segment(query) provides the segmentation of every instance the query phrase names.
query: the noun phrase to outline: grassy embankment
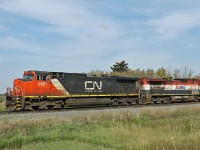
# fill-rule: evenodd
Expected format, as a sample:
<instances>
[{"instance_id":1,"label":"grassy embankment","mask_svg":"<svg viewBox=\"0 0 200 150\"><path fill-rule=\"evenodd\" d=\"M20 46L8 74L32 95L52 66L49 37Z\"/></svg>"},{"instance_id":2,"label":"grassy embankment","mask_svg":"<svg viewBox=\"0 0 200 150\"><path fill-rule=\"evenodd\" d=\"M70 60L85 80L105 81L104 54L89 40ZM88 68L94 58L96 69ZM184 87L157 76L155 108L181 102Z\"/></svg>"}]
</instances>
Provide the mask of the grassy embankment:
<instances>
[{"instance_id":1,"label":"grassy embankment","mask_svg":"<svg viewBox=\"0 0 200 150\"><path fill-rule=\"evenodd\" d=\"M159 111L151 110L147 110L138 115L137 116L127 111L114 114L108 113L103 113L86 116L82 116L70 117L62 119L51 119L47 118L30 120L25 118L23 121L14 121L7 119L0 120L0 149L14 149L12 148L20 149L49 149L81 149L85 150L92 149L106 149L111 150L115 149L146 150L161 150L159 149L168 150L178 150L176 149L185 150L199 149L200 141L200 107L196 107L192 109L183 108L175 111L165 110Z\"/></svg>"}]
</instances>

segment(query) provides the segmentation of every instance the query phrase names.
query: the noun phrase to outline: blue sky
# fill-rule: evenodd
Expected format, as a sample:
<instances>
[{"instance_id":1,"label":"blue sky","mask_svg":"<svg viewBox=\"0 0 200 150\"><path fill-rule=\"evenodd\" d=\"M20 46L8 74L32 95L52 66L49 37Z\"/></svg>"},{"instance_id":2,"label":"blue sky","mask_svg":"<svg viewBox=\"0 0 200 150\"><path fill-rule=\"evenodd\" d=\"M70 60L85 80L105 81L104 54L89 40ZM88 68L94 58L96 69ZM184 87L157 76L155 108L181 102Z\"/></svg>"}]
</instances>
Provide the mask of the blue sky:
<instances>
[{"instance_id":1,"label":"blue sky","mask_svg":"<svg viewBox=\"0 0 200 150\"><path fill-rule=\"evenodd\" d=\"M41 70L52 71L75 72L86 72L97 69L110 71L110 67L117 61L124 60L129 63L129 67L133 69L140 68L144 69L149 68L157 69L162 66L167 68L171 67L173 69L182 67L186 65L193 69L196 75L200 73L200 69L199 65L200 61L200 1L196 0L137 0L42 0L0 0L0 77L0 93L5 92L6 86L11 86L14 78L21 77L24 70Z\"/></svg>"}]
</instances>

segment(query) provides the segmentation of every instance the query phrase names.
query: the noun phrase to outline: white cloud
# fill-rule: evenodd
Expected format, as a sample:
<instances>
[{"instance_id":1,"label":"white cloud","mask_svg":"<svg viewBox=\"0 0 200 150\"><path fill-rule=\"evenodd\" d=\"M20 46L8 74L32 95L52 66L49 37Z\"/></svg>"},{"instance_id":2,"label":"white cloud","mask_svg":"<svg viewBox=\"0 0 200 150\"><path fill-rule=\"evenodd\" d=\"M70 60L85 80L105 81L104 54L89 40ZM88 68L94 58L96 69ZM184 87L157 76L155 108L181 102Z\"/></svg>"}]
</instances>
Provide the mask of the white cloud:
<instances>
[{"instance_id":1,"label":"white cloud","mask_svg":"<svg viewBox=\"0 0 200 150\"><path fill-rule=\"evenodd\" d=\"M179 13L178 13L175 13L164 17L161 19L155 19L150 21L150 24L155 26L156 27L158 32L162 37L167 38L175 38L184 33L188 31L194 27L199 26L200 24L200 15L198 14Z\"/></svg>"},{"instance_id":2,"label":"white cloud","mask_svg":"<svg viewBox=\"0 0 200 150\"><path fill-rule=\"evenodd\" d=\"M23 0L9 1L5 0L1 2L0 8L7 11L15 13L32 18L38 19L44 22L54 26L55 27L48 29L50 30L69 37L78 38L83 38L83 37L87 38L87 36L94 35L100 36L111 38L118 35L117 26L117 25L109 20L111 19L91 12L87 10L86 6L82 3L76 3L73 1L68 0L68 1L61 0L57 1L53 0L34 0L31 4L29 0Z\"/></svg>"},{"instance_id":3,"label":"white cloud","mask_svg":"<svg viewBox=\"0 0 200 150\"><path fill-rule=\"evenodd\" d=\"M3 50L15 52L22 52L20 53L26 52L30 52L34 53L34 51L39 54L43 54L45 51L45 49L39 46L37 46L38 44L31 41L26 40L17 38L18 37L10 36L4 36L6 37L1 37L0 40L0 47L1 51Z\"/></svg>"},{"instance_id":4,"label":"white cloud","mask_svg":"<svg viewBox=\"0 0 200 150\"><path fill-rule=\"evenodd\" d=\"M175 66L182 66L183 61L179 60L184 59L197 66L199 60L193 57L189 58L183 54L188 50L194 51L200 47L198 36L183 36L192 29L200 25L199 7L196 7L191 11L192 2L188 8L181 0L162 2L164 1L155 0L152 2L144 3L144 1L131 2L99 1L92 2L89 0L36 0L32 1L28 0L0 0L0 11L4 13L6 19L10 19L9 22L3 22L0 26L0 31L5 32L0 37L0 61L3 62L0 68L4 68L4 64L10 70L0 71L4 73L4 77L13 70L20 70L16 73L21 74L23 70L30 69L72 72L84 72L95 69L109 70L111 65L115 62L124 59L130 64L132 68L156 68L162 66L168 67L171 64ZM47 36L55 36L55 40ZM37 22L39 25L42 21L42 26L37 26ZM185 6L180 8L180 3ZM26 31L33 28L33 31ZM200 52L196 52L196 57ZM181 58L176 56L181 54ZM7 80L12 81L11 77ZM6 31L6 28L12 29ZM2 52L7 50L7 53Z\"/></svg>"},{"instance_id":5,"label":"white cloud","mask_svg":"<svg viewBox=\"0 0 200 150\"><path fill-rule=\"evenodd\" d=\"M53 0L35 0L31 3L27 0L18 0L16 1L3 1L0 4L0 8L7 11L23 16L34 19L40 20L51 25L44 29L45 32L52 33L57 33L68 38L63 38L61 42L49 43L48 46L43 46L39 41L35 43L31 41L19 39L15 37L5 37L2 41L3 44L0 44L0 46L9 49L19 49L25 51L32 51L40 54L42 50L50 60L45 60L51 63L59 61L62 65L62 61L67 60L64 62L73 64L75 62L76 70L81 67L76 65L78 63L86 66L91 65L90 68L94 68L95 64L94 61L105 57L111 53L114 49L119 49L115 43L116 39L120 37L121 27L117 24L109 17L100 15L96 13L89 11L84 3L76 3L72 1L67 1L61 0L57 1ZM12 45L8 45L5 43L12 43ZM86 59L81 63L82 58ZM106 63L105 59L102 66Z\"/></svg>"}]
</instances>

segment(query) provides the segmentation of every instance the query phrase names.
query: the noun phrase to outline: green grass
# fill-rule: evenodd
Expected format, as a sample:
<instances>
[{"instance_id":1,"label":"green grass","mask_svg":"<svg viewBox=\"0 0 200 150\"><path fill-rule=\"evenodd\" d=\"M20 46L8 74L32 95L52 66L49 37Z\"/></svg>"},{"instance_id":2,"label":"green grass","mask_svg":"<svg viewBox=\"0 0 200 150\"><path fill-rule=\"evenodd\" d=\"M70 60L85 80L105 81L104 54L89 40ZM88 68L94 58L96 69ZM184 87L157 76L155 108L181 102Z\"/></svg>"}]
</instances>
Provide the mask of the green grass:
<instances>
[{"instance_id":1,"label":"green grass","mask_svg":"<svg viewBox=\"0 0 200 150\"><path fill-rule=\"evenodd\" d=\"M22 148L22 150L36 150L34 149L40 150L44 150L48 149L49 150L64 150L68 149L69 150L90 150L97 149L104 150L102 149L107 150L113 150L102 146L98 146L82 142L74 141L69 141L71 140L65 141L65 140L63 141L57 141L53 142L43 143L42 142L37 144L31 145L27 145Z\"/></svg>"},{"instance_id":2,"label":"green grass","mask_svg":"<svg viewBox=\"0 0 200 150\"><path fill-rule=\"evenodd\" d=\"M0 103L5 101L5 96L1 94L0 95Z\"/></svg>"},{"instance_id":3,"label":"green grass","mask_svg":"<svg viewBox=\"0 0 200 150\"><path fill-rule=\"evenodd\" d=\"M5 96L4 95L0 95L0 111L5 111Z\"/></svg>"},{"instance_id":4,"label":"green grass","mask_svg":"<svg viewBox=\"0 0 200 150\"><path fill-rule=\"evenodd\" d=\"M199 149L200 141L200 107L195 107L197 108L189 109L185 108L174 111L165 111L167 110L160 111L146 110L137 116L127 111L121 112L115 114L109 113L103 113L84 116L69 117L64 119L51 119L47 118L30 120L26 119L19 121L14 121L6 119L0 120L0 149L41 149L45 150L54 149L104 149L112 150L117 149L124 150L128 149L143 150L156 150L164 149L162 150L174 149L189 150L187 149L195 150Z\"/></svg>"}]
</instances>

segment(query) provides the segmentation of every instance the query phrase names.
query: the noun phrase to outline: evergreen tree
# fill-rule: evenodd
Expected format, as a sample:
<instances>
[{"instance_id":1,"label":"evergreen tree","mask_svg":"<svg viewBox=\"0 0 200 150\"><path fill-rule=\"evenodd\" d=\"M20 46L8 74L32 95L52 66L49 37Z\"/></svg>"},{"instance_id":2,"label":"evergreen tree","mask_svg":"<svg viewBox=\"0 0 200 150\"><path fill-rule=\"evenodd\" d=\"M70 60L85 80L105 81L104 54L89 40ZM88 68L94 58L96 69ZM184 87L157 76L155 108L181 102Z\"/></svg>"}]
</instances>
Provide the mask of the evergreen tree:
<instances>
[{"instance_id":1,"label":"evergreen tree","mask_svg":"<svg viewBox=\"0 0 200 150\"><path fill-rule=\"evenodd\" d=\"M117 62L112 66L114 67L110 67L113 73L114 72L127 72L129 70L128 63L127 63L123 60L119 62Z\"/></svg>"}]
</instances>

